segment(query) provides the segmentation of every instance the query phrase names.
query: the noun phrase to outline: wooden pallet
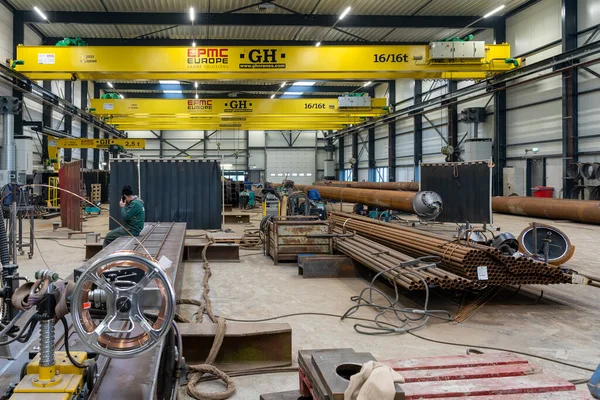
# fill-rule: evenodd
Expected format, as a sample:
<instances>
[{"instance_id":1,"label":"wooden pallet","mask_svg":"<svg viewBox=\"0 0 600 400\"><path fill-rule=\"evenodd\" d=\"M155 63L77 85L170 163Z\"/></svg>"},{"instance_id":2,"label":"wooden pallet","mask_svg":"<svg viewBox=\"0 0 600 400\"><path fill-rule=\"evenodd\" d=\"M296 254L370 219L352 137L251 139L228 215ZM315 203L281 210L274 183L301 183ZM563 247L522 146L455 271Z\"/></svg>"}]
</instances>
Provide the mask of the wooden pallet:
<instances>
[{"instance_id":1,"label":"wooden pallet","mask_svg":"<svg viewBox=\"0 0 600 400\"><path fill-rule=\"evenodd\" d=\"M91 190L90 194L91 202L96 203L101 201L101 184L91 184Z\"/></svg>"}]
</instances>

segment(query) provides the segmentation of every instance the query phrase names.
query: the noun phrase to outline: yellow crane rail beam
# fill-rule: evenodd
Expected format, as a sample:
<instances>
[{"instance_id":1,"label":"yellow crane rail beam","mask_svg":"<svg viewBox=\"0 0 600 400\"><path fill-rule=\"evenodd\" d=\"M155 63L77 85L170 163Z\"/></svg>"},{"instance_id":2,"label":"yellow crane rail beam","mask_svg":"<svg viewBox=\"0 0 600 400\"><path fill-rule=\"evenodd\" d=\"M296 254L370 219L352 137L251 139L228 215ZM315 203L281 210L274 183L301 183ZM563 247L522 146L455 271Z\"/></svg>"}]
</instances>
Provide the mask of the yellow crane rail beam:
<instances>
[{"instance_id":1,"label":"yellow crane rail beam","mask_svg":"<svg viewBox=\"0 0 600 400\"><path fill-rule=\"evenodd\" d=\"M80 139L55 139L51 138L48 142L48 147L67 148L73 149L76 148L103 149L108 149L110 145L116 145L121 146L126 149L143 149L146 145L146 141L143 139L88 139L84 138Z\"/></svg>"},{"instance_id":2,"label":"yellow crane rail beam","mask_svg":"<svg viewBox=\"0 0 600 400\"><path fill-rule=\"evenodd\" d=\"M348 126L337 124L316 122L314 123L298 123L290 122L286 123L282 121L281 123L270 124L262 123L249 123L243 122L191 124L180 123L176 124L168 123L154 123L150 124L146 123L130 124L115 124L115 128L125 131L169 130L310 130L338 130Z\"/></svg>"},{"instance_id":3,"label":"yellow crane rail beam","mask_svg":"<svg viewBox=\"0 0 600 400\"><path fill-rule=\"evenodd\" d=\"M506 44L485 44L483 58L456 58L440 61L431 59L429 46L420 45L398 46L284 46L174 47L118 46L80 46L66 47L44 46L18 46L16 59L23 63L15 69L32 79L70 79L73 75L82 80L139 79L189 79L193 80L226 79L379 79L410 78L478 79L515 68L513 64L505 62L510 58L510 46Z\"/></svg>"},{"instance_id":4,"label":"yellow crane rail beam","mask_svg":"<svg viewBox=\"0 0 600 400\"><path fill-rule=\"evenodd\" d=\"M245 99L241 98L227 99L133 99L92 99L90 107L92 113L96 115L225 115L251 114L255 115L259 114L278 115L339 115L378 116L386 113L387 99L383 98L372 98L370 108L339 109L337 98L314 99Z\"/></svg>"}]
</instances>

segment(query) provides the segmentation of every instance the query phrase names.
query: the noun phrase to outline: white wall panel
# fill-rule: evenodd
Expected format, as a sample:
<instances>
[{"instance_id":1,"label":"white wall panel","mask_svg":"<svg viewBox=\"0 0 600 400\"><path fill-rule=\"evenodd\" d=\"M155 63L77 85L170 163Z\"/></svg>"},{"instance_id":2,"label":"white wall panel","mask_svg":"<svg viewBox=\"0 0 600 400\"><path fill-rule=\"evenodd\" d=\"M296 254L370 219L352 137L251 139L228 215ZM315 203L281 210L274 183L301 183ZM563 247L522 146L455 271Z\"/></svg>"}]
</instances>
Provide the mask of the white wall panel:
<instances>
[{"instance_id":1,"label":"white wall panel","mask_svg":"<svg viewBox=\"0 0 600 400\"><path fill-rule=\"evenodd\" d=\"M249 158L249 164L251 169L260 169L264 170L266 165L265 151L263 150L250 150L249 153L250 157Z\"/></svg>"},{"instance_id":2,"label":"white wall panel","mask_svg":"<svg viewBox=\"0 0 600 400\"><path fill-rule=\"evenodd\" d=\"M264 147L266 142L265 141L266 136L264 131L249 131L249 146L252 147Z\"/></svg>"},{"instance_id":3,"label":"white wall panel","mask_svg":"<svg viewBox=\"0 0 600 400\"><path fill-rule=\"evenodd\" d=\"M314 150L288 149L266 149L267 158L266 175L268 180L274 180L279 181L289 174L288 178L297 183L305 184L309 184L313 182L316 171ZM298 173L298 177L293 175ZM304 177L299 175L304 173Z\"/></svg>"},{"instance_id":4,"label":"white wall panel","mask_svg":"<svg viewBox=\"0 0 600 400\"><path fill-rule=\"evenodd\" d=\"M591 27L600 23L600 0L578 0L578 30L582 30Z\"/></svg>"},{"instance_id":5,"label":"white wall panel","mask_svg":"<svg viewBox=\"0 0 600 400\"><path fill-rule=\"evenodd\" d=\"M587 94L579 95L578 101L579 117L578 121L579 125L579 137L581 138L587 136L600 134L600 92L593 92ZM580 147L582 151L590 151L587 147L582 146L581 139L580 140ZM600 146L600 138L596 138L596 140Z\"/></svg>"},{"instance_id":6,"label":"white wall panel","mask_svg":"<svg viewBox=\"0 0 600 400\"><path fill-rule=\"evenodd\" d=\"M24 39L25 45L32 46L42 45L42 40L40 36L36 33L28 26L27 25L25 26Z\"/></svg>"},{"instance_id":7,"label":"white wall panel","mask_svg":"<svg viewBox=\"0 0 600 400\"><path fill-rule=\"evenodd\" d=\"M358 169L358 180L359 182L366 181L364 182L369 181L369 178L368 169Z\"/></svg>"},{"instance_id":8,"label":"white wall panel","mask_svg":"<svg viewBox=\"0 0 600 400\"><path fill-rule=\"evenodd\" d=\"M388 84L386 83L380 83L375 86L375 88L374 95L375 93L375 98L388 98Z\"/></svg>"},{"instance_id":9,"label":"white wall panel","mask_svg":"<svg viewBox=\"0 0 600 400\"><path fill-rule=\"evenodd\" d=\"M375 160L376 166L388 166L388 141L386 137L385 139L375 140Z\"/></svg>"},{"instance_id":10,"label":"white wall panel","mask_svg":"<svg viewBox=\"0 0 600 400\"><path fill-rule=\"evenodd\" d=\"M407 157L411 157L410 163L412 163L412 159L414 154L414 134L410 133L406 134L397 135L396 140L396 157L398 158ZM406 162L401 163L406 165ZM397 164L401 164L398 161Z\"/></svg>"},{"instance_id":11,"label":"white wall panel","mask_svg":"<svg viewBox=\"0 0 600 400\"><path fill-rule=\"evenodd\" d=\"M511 47L511 53L516 56L527 52L545 45L561 38L561 0L544 0L507 19L506 23L507 35L507 40Z\"/></svg>"},{"instance_id":12,"label":"white wall panel","mask_svg":"<svg viewBox=\"0 0 600 400\"><path fill-rule=\"evenodd\" d=\"M412 99L414 95L414 80L410 79L398 79L394 82L396 82L396 102L398 103L403 102L399 106L399 108L403 108L411 105L414 103L413 100L406 101L404 100Z\"/></svg>"},{"instance_id":13,"label":"white wall panel","mask_svg":"<svg viewBox=\"0 0 600 400\"><path fill-rule=\"evenodd\" d=\"M561 101L554 101L552 102L511 111L507 111L507 144L510 145L526 142L534 142L538 140L561 139L562 135L562 128L561 105ZM554 154L548 152L549 143L541 143L538 145L534 144L527 145L527 147L540 147L540 154ZM511 149L509 146L509 153Z\"/></svg>"},{"instance_id":14,"label":"white wall panel","mask_svg":"<svg viewBox=\"0 0 600 400\"><path fill-rule=\"evenodd\" d=\"M344 165L342 169L346 169L350 168L350 160L352 157L352 149L351 145L346 145L344 148ZM352 139L349 138L349 137L345 137L345 142L347 142Z\"/></svg>"},{"instance_id":15,"label":"white wall panel","mask_svg":"<svg viewBox=\"0 0 600 400\"><path fill-rule=\"evenodd\" d=\"M415 168L411 167L397 167L396 170L396 181L401 182L407 182L414 181L414 174Z\"/></svg>"}]
</instances>

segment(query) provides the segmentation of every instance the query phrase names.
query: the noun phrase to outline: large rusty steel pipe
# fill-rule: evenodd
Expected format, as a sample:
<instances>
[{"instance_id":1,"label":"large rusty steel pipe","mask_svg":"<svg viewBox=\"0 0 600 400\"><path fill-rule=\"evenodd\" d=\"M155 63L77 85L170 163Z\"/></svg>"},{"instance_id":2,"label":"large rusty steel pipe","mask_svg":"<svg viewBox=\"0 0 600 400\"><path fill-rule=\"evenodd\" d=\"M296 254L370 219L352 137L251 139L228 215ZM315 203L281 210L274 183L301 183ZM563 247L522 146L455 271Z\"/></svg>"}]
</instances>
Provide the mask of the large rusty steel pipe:
<instances>
[{"instance_id":1,"label":"large rusty steel pipe","mask_svg":"<svg viewBox=\"0 0 600 400\"><path fill-rule=\"evenodd\" d=\"M343 187L365 189L385 190L406 191L411 191L415 192L419 191L419 182L363 182L341 181L329 181L325 180L323 181L318 181L313 184L316 186Z\"/></svg>"},{"instance_id":2,"label":"large rusty steel pipe","mask_svg":"<svg viewBox=\"0 0 600 400\"><path fill-rule=\"evenodd\" d=\"M540 198L517 196L511 196L507 197L493 197L492 202L492 208L494 212L560 220L570 220L585 223L596 224L600 224L600 201L544 198Z\"/></svg>"},{"instance_id":3,"label":"large rusty steel pipe","mask_svg":"<svg viewBox=\"0 0 600 400\"><path fill-rule=\"evenodd\" d=\"M395 210L410 213L414 213L412 202L416 192L365 189L343 188L327 186L305 186L303 190L307 192L312 189L318 190L322 198L346 202L363 204L369 206L389 210Z\"/></svg>"}]
</instances>

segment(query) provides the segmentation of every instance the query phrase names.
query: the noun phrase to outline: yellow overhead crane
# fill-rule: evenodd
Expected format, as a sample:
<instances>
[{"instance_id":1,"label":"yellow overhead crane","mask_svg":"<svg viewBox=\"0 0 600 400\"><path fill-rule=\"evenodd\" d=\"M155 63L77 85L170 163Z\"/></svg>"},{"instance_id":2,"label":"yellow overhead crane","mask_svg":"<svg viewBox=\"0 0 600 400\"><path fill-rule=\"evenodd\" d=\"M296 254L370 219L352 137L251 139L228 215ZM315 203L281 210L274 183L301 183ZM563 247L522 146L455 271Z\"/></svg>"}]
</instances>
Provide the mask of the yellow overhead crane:
<instances>
[{"instance_id":1,"label":"yellow overhead crane","mask_svg":"<svg viewBox=\"0 0 600 400\"><path fill-rule=\"evenodd\" d=\"M18 46L15 70L34 80L66 80L74 78L82 80L110 80L153 79L206 80L229 79L247 80L258 79L272 79L293 80L302 79L325 80L355 79L372 80L405 78L422 79L480 79L516 68L519 62L510 58L510 46L506 44L486 44L482 42L434 42L430 45L332 46L251 46L205 47L89 46L58 47L54 46Z\"/></svg>"},{"instance_id":2,"label":"yellow overhead crane","mask_svg":"<svg viewBox=\"0 0 600 400\"><path fill-rule=\"evenodd\" d=\"M258 130L338 130L353 124L364 122L365 118L381 116L387 112L386 98L369 99L369 106L344 108L339 106L338 98L314 99L237 99L92 99L90 112L105 118L106 122L114 125L122 130L199 130L208 129L212 130L225 129Z\"/></svg>"},{"instance_id":3,"label":"yellow overhead crane","mask_svg":"<svg viewBox=\"0 0 600 400\"><path fill-rule=\"evenodd\" d=\"M77 149L75 148L98 149L108 149L112 146L119 146L125 149L144 149L146 145L145 139L86 139L88 138L74 139L67 138L59 139L50 137L48 141L48 155L52 165L57 172L60 167L60 154L59 149L64 148Z\"/></svg>"}]
</instances>

